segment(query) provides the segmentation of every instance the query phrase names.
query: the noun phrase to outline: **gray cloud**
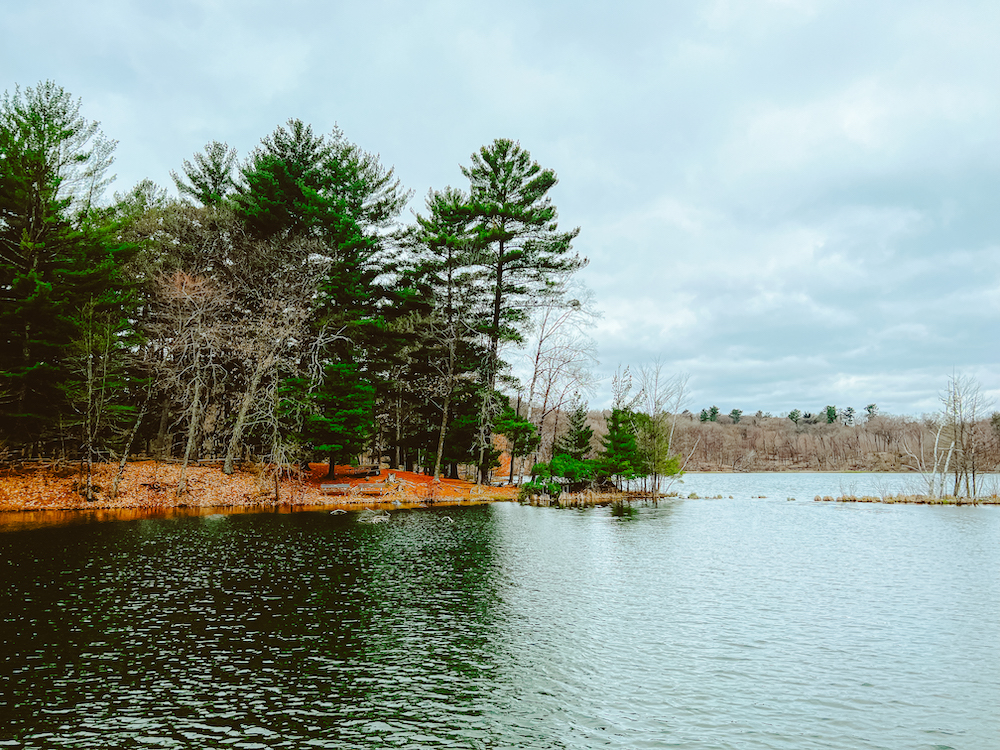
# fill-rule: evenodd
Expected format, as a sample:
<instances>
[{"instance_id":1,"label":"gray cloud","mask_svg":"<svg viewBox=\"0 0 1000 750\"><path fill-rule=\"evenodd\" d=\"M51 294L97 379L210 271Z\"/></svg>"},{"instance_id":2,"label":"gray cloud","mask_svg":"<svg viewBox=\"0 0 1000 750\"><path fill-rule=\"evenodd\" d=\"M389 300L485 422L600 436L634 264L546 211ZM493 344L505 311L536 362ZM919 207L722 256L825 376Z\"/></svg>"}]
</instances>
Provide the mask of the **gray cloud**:
<instances>
[{"instance_id":1,"label":"gray cloud","mask_svg":"<svg viewBox=\"0 0 1000 750\"><path fill-rule=\"evenodd\" d=\"M211 139L227 140L244 154L277 125L296 115L323 131L338 123L362 147L381 153L420 201L428 188L462 183L459 167L477 147L499 136L514 137L561 177L555 195L563 225L583 227L576 248L592 260L583 274L606 314L595 330L606 375L621 362L638 366L660 356L668 368L691 373L692 405L780 411L878 403L886 410L911 414L929 410L953 368L978 376L993 395L1000 395L1000 370L992 336L1000 323L1000 212L996 211L1000 166L999 7L987 2L839 2L771 0L693 4L628 3L612 11L605 3L375 3L259 2L68 3L45 0L7 9L0 20L2 88L52 78L83 99L85 112L118 141L118 190L146 177L169 185L169 172ZM592 400L600 405L609 397L606 386Z\"/></svg>"}]
</instances>

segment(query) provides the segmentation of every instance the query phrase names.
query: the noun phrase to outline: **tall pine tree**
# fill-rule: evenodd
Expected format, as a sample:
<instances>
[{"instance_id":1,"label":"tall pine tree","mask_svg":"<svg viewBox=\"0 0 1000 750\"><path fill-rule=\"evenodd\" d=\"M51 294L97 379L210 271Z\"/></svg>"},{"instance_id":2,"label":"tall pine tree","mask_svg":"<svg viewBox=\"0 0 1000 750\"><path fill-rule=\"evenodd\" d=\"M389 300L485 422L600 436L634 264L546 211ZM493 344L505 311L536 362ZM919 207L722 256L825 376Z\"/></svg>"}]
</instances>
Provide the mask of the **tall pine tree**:
<instances>
[{"instance_id":1,"label":"tall pine tree","mask_svg":"<svg viewBox=\"0 0 1000 750\"><path fill-rule=\"evenodd\" d=\"M107 226L101 226L93 206L105 184L114 144L102 136L98 123L86 120L80 113L80 101L52 82L46 82L6 95L0 101L0 375L0 432L12 443L44 445L53 441L70 408L67 385L73 376L69 358L70 344L83 336L84 308L113 320L113 326L122 331L129 326L129 299L121 268L135 249L114 239Z\"/></svg>"},{"instance_id":2,"label":"tall pine tree","mask_svg":"<svg viewBox=\"0 0 1000 750\"><path fill-rule=\"evenodd\" d=\"M417 259L410 274L427 307L423 319L423 339L429 360L433 363L431 400L440 407L440 416L436 444L433 449L436 456L434 475L439 478L444 457L449 421L453 417L452 402L461 374L473 371L477 367L476 355L482 353L475 343L478 283L479 278L474 265L476 260L465 193L449 187L442 191L431 191L426 200L427 216L417 215Z\"/></svg>"},{"instance_id":3,"label":"tall pine tree","mask_svg":"<svg viewBox=\"0 0 1000 750\"><path fill-rule=\"evenodd\" d=\"M572 240L579 234L579 228L564 233L558 229L557 212L548 194L558 181L553 170L542 168L519 143L506 139L497 139L472 155L471 166L461 168L470 183L469 214L477 235L478 263L484 274L486 308L481 330L488 341L488 356L483 370L487 393L495 391L500 370L500 348L503 343L521 341L531 302L547 292L553 274L571 272L586 262L570 253ZM481 445L484 456L490 442L489 427L496 409L483 410ZM480 476L484 479L488 468L480 466Z\"/></svg>"}]
</instances>

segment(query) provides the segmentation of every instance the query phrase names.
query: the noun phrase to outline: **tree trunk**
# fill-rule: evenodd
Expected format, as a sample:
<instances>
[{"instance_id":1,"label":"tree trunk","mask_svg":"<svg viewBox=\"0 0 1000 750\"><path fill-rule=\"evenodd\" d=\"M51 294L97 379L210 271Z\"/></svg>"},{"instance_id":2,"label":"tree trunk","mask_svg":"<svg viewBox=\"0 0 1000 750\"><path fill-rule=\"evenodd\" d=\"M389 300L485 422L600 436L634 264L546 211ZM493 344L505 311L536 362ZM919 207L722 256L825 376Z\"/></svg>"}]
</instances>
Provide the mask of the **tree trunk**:
<instances>
[{"instance_id":1,"label":"tree trunk","mask_svg":"<svg viewBox=\"0 0 1000 750\"><path fill-rule=\"evenodd\" d=\"M202 385L202 380L199 368L200 360L200 352L196 352L194 366L195 380L190 419L188 427L188 435L185 450L182 461L180 476L176 493L180 497L186 490L186 473L188 464L195 447L200 419L200 405Z\"/></svg>"},{"instance_id":2,"label":"tree trunk","mask_svg":"<svg viewBox=\"0 0 1000 750\"><path fill-rule=\"evenodd\" d=\"M119 486L125 470L129 453L142 421L146 414L151 394L150 390L136 419L127 441L124 446L122 456L120 460L118 470L112 484L110 495L112 499L116 498Z\"/></svg>"},{"instance_id":3,"label":"tree trunk","mask_svg":"<svg viewBox=\"0 0 1000 750\"><path fill-rule=\"evenodd\" d=\"M172 452L172 446L167 446L167 429L169 417L169 400L164 398L156 441L159 447L160 459L169 458Z\"/></svg>"},{"instance_id":4,"label":"tree trunk","mask_svg":"<svg viewBox=\"0 0 1000 750\"><path fill-rule=\"evenodd\" d=\"M492 411L489 405L496 383L498 369L499 338L500 334L499 327L502 309L502 283L504 267L504 241L499 241L496 269L496 277L492 316L492 327L490 333L490 348L487 367L487 392L482 417L478 480L479 484L487 483L488 469L486 462L487 448L491 441L492 433L489 423Z\"/></svg>"},{"instance_id":5,"label":"tree trunk","mask_svg":"<svg viewBox=\"0 0 1000 750\"><path fill-rule=\"evenodd\" d=\"M259 385L265 371L273 361L270 356L259 361L252 375L250 384L243 396L240 407L228 447L223 468L224 473L230 476L233 472L236 453L239 448L249 411L256 396Z\"/></svg>"},{"instance_id":6,"label":"tree trunk","mask_svg":"<svg viewBox=\"0 0 1000 750\"><path fill-rule=\"evenodd\" d=\"M440 425L436 459L433 475L435 479L440 479L440 472L446 434L449 409L451 397L454 386L454 381L455 361L456 357L454 335L449 338L449 348L448 371L446 385L446 391L442 411L442 417Z\"/></svg>"},{"instance_id":7,"label":"tree trunk","mask_svg":"<svg viewBox=\"0 0 1000 750\"><path fill-rule=\"evenodd\" d=\"M87 356L87 397L85 425L86 436L85 441L85 448L87 452L87 470L85 498L88 502L93 501L93 457L94 421L93 417L94 409L94 379L92 345L92 339L88 339ZM93 333L92 304L89 309L91 314L89 335Z\"/></svg>"},{"instance_id":8,"label":"tree trunk","mask_svg":"<svg viewBox=\"0 0 1000 750\"><path fill-rule=\"evenodd\" d=\"M401 394L396 399L396 423L395 446L395 467L397 471L403 470L403 466L401 462L401 435L402 431L401 424L401 411L402 407L401 400Z\"/></svg>"}]
</instances>

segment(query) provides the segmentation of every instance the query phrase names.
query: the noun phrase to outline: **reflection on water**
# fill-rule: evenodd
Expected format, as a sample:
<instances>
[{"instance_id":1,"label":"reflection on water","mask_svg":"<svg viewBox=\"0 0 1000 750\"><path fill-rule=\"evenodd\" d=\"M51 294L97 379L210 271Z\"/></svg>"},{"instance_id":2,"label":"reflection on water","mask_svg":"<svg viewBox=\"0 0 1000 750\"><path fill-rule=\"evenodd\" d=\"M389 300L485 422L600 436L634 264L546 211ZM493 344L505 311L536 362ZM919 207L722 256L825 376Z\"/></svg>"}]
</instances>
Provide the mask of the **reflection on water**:
<instances>
[{"instance_id":1,"label":"reflection on water","mask_svg":"<svg viewBox=\"0 0 1000 750\"><path fill-rule=\"evenodd\" d=\"M170 520L183 518L247 514L257 515L265 512L285 514L302 511L302 507L283 505L262 512L261 508L238 506L228 506L224 508L202 507L167 507L161 506L134 508L104 508L80 510L36 510L0 512L0 533L7 531L35 529L47 526L60 526L115 521Z\"/></svg>"},{"instance_id":2,"label":"reflection on water","mask_svg":"<svg viewBox=\"0 0 1000 750\"><path fill-rule=\"evenodd\" d=\"M398 747L993 748L1000 731L1000 509L833 505L781 500L672 501L616 519L609 509L563 511L504 504L395 513L387 525L358 524L355 516L308 512L149 518L12 530L0 534L0 740L21 748L317 748Z\"/></svg>"}]
</instances>

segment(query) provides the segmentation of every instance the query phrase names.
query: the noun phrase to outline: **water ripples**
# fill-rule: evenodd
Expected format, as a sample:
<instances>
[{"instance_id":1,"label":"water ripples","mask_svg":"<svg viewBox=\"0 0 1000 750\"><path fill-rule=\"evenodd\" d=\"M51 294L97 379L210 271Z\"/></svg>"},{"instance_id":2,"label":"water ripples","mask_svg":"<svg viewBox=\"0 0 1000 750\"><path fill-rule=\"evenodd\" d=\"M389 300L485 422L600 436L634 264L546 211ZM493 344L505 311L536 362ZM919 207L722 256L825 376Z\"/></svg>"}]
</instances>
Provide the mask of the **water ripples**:
<instances>
[{"instance_id":1,"label":"water ripples","mask_svg":"<svg viewBox=\"0 0 1000 750\"><path fill-rule=\"evenodd\" d=\"M999 509L849 506L782 501L674 501L619 519L603 509L562 511L509 504L453 509L401 512L384 525L357 524L354 514L295 513L147 520L20 530L0 534L3 590L0 594L0 748L350 748L379 746L425 748L989 748L1000 734L1000 593L995 573L1000 559Z\"/></svg>"}]
</instances>

